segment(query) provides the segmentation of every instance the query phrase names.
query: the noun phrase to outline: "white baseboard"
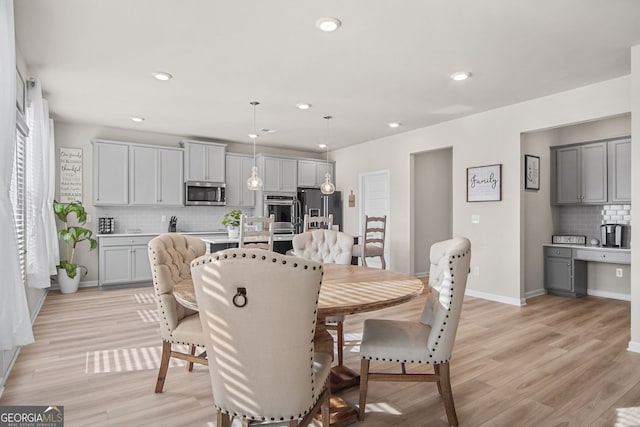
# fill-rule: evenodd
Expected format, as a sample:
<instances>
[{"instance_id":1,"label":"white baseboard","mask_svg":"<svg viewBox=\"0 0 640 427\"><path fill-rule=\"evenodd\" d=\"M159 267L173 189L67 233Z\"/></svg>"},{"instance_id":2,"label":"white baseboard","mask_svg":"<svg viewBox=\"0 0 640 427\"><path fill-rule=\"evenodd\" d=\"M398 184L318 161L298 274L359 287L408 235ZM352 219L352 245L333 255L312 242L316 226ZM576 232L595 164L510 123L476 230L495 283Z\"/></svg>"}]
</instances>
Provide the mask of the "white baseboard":
<instances>
[{"instance_id":1,"label":"white baseboard","mask_svg":"<svg viewBox=\"0 0 640 427\"><path fill-rule=\"evenodd\" d=\"M79 284L79 288L92 287L96 287L98 286L98 282L97 280L93 280L91 281L81 281ZM60 289L58 284L57 283L53 283L50 289L56 290Z\"/></svg>"},{"instance_id":2,"label":"white baseboard","mask_svg":"<svg viewBox=\"0 0 640 427\"><path fill-rule=\"evenodd\" d=\"M629 341L627 350L633 352L640 353L640 342Z\"/></svg>"},{"instance_id":3,"label":"white baseboard","mask_svg":"<svg viewBox=\"0 0 640 427\"><path fill-rule=\"evenodd\" d=\"M415 277L420 278L429 277L429 272L417 272L419 273L415 273Z\"/></svg>"},{"instance_id":4,"label":"white baseboard","mask_svg":"<svg viewBox=\"0 0 640 427\"><path fill-rule=\"evenodd\" d=\"M630 294L624 294L605 291L596 290L592 289L587 289L587 294L590 295L594 296L607 298L627 301L631 301L631 297Z\"/></svg>"},{"instance_id":5,"label":"white baseboard","mask_svg":"<svg viewBox=\"0 0 640 427\"><path fill-rule=\"evenodd\" d=\"M464 294L470 296L488 300L507 304L517 306L522 306L526 305L526 299L522 298L521 299L515 298L511 298L493 294L467 289Z\"/></svg>"},{"instance_id":6,"label":"white baseboard","mask_svg":"<svg viewBox=\"0 0 640 427\"><path fill-rule=\"evenodd\" d=\"M540 288L542 289L539 289L531 291L525 293L525 299L536 297L541 295L545 295L547 293L545 289L544 288Z\"/></svg>"}]
</instances>

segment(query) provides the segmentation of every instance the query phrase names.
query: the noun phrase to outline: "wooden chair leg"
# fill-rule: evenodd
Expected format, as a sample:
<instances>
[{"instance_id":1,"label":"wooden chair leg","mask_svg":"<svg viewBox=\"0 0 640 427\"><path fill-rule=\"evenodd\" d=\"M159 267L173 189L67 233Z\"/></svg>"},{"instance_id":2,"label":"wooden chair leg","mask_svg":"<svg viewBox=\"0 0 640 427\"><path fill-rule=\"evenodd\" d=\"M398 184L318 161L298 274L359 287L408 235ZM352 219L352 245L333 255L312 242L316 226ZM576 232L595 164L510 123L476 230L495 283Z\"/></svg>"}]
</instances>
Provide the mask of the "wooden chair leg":
<instances>
[{"instance_id":1,"label":"wooden chair leg","mask_svg":"<svg viewBox=\"0 0 640 427\"><path fill-rule=\"evenodd\" d=\"M440 396L442 397L443 395L443 393L440 378L440 366L439 364L435 364L433 365L434 369L434 374L438 377L438 381L436 382L438 391Z\"/></svg>"},{"instance_id":2,"label":"wooden chair leg","mask_svg":"<svg viewBox=\"0 0 640 427\"><path fill-rule=\"evenodd\" d=\"M380 255L381 262L381 266L383 270L386 270L386 264L385 259L383 254L381 257Z\"/></svg>"},{"instance_id":3,"label":"wooden chair leg","mask_svg":"<svg viewBox=\"0 0 640 427\"><path fill-rule=\"evenodd\" d=\"M160 393L162 392L168 368L171 355L171 343L163 340L163 344L161 360L157 381L155 389L155 393Z\"/></svg>"},{"instance_id":4,"label":"wooden chair leg","mask_svg":"<svg viewBox=\"0 0 640 427\"><path fill-rule=\"evenodd\" d=\"M337 323L337 344L338 362L338 366L343 366L343 361L344 339L344 335L343 322L341 321Z\"/></svg>"},{"instance_id":5,"label":"wooden chair leg","mask_svg":"<svg viewBox=\"0 0 640 427\"><path fill-rule=\"evenodd\" d=\"M359 409L359 413L358 415L359 421L364 421L368 383L368 378L370 362L368 359L361 359L360 380L360 386Z\"/></svg>"},{"instance_id":6,"label":"wooden chair leg","mask_svg":"<svg viewBox=\"0 0 640 427\"><path fill-rule=\"evenodd\" d=\"M190 361L187 361L187 369L190 373L193 369L194 363ZM190 355L195 355L196 346L194 345L190 345Z\"/></svg>"},{"instance_id":7,"label":"wooden chair leg","mask_svg":"<svg viewBox=\"0 0 640 427\"><path fill-rule=\"evenodd\" d=\"M295 420L290 420L288 423L288 427L296 427L298 426L298 422Z\"/></svg>"},{"instance_id":8,"label":"wooden chair leg","mask_svg":"<svg viewBox=\"0 0 640 427\"><path fill-rule=\"evenodd\" d=\"M439 365L439 379L438 383L442 389L442 396L449 424L451 426L458 427L458 421L455 409L451 386L449 364L448 362Z\"/></svg>"},{"instance_id":9,"label":"wooden chair leg","mask_svg":"<svg viewBox=\"0 0 640 427\"><path fill-rule=\"evenodd\" d=\"M230 427L231 425L230 416L227 414L223 413L219 410L217 410L216 413L216 426L219 427Z\"/></svg>"},{"instance_id":10,"label":"wooden chair leg","mask_svg":"<svg viewBox=\"0 0 640 427\"><path fill-rule=\"evenodd\" d=\"M322 422L323 427L329 427L330 425L330 404L331 396L330 389L330 385L328 382L327 387L329 391L325 400L322 404L321 408Z\"/></svg>"}]
</instances>

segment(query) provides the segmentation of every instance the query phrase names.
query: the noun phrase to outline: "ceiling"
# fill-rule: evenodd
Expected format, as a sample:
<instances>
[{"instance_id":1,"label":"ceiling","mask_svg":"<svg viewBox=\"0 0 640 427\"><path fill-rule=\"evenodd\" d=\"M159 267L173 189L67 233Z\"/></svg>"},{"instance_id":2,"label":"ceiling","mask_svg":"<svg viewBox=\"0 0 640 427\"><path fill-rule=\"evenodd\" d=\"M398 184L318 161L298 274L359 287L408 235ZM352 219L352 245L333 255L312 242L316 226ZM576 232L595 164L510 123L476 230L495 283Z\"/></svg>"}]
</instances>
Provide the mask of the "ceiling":
<instances>
[{"instance_id":1,"label":"ceiling","mask_svg":"<svg viewBox=\"0 0 640 427\"><path fill-rule=\"evenodd\" d=\"M16 43L33 76L41 80L54 119L199 138L249 143L248 135L253 129L253 113L249 101L261 101L257 109L257 128L275 129L275 133L262 133L257 144L317 151L319 142L328 142L331 150L624 75L630 74L630 46L640 44L640 0L490 0L416 0L232 1L196 0L15 0ZM314 23L327 15L342 20L342 27L334 33L322 33ZM472 78L456 83L448 77L456 71L471 71ZM155 71L170 72L175 78L166 82L156 81L151 74ZM302 101L313 105L304 112L294 106ZM386 124L395 120L403 126L392 130ZM144 123L132 123L130 116L145 117ZM332 115L328 130L323 116Z\"/></svg>"}]
</instances>

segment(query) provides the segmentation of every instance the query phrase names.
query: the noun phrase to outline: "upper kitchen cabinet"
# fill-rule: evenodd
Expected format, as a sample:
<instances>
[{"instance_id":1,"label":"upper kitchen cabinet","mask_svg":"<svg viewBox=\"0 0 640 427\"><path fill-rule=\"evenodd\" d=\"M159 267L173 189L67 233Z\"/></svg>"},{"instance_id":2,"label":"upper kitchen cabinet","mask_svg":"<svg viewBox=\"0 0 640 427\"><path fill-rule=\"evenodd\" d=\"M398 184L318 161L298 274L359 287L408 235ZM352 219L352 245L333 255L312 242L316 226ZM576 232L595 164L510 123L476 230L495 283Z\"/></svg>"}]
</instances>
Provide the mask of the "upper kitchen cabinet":
<instances>
[{"instance_id":1,"label":"upper kitchen cabinet","mask_svg":"<svg viewBox=\"0 0 640 427\"><path fill-rule=\"evenodd\" d=\"M129 148L129 144L100 140L93 140L93 204L97 206L104 205L124 205L128 204L128 177L129 169L128 164Z\"/></svg>"},{"instance_id":2,"label":"upper kitchen cabinet","mask_svg":"<svg viewBox=\"0 0 640 427\"><path fill-rule=\"evenodd\" d=\"M184 163L184 181L196 181L225 182L225 160L226 144L213 143L189 140L183 140L180 144L185 148Z\"/></svg>"},{"instance_id":3,"label":"upper kitchen cabinet","mask_svg":"<svg viewBox=\"0 0 640 427\"><path fill-rule=\"evenodd\" d=\"M148 146L130 145L130 156L129 168L130 204L135 205L183 205L183 149L159 148Z\"/></svg>"},{"instance_id":4,"label":"upper kitchen cabinet","mask_svg":"<svg viewBox=\"0 0 640 427\"><path fill-rule=\"evenodd\" d=\"M552 203L556 205L597 204L606 203L608 199L607 174L607 142L603 142L584 144L561 147L552 147L551 151L552 193Z\"/></svg>"},{"instance_id":5,"label":"upper kitchen cabinet","mask_svg":"<svg viewBox=\"0 0 640 427\"><path fill-rule=\"evenodd\" d=\"M334 163L330 162L309 160L298 160L298 170L297 187L310 187L319 188L324 181L325 175L328 171L334 179Z\"/></svg>"},{"instance_id":6,"label":"upper kitchen cabinet","mask_svg":"<svg viewBox=\"0 0 640 427\"><path fill-rule=\"evenodd\" d=\"M631 139L627 137L625 138L609 141L609 190L610 202L615 203L627 203L631 201Z\"/></svg>"},{"instance_id":7,"label":"upper kitchen cabinet","mask_svg":"<svg viewBox=\"0 0 640 427\"><path fill-rule=\"evenodd\" d=\"M283 192L296 192L298 186L297 177L297 172L298 160L289 158L285 158L266 156L259 156L259 173L263 174L264 191Z\"/></svg>"},{"instance_id":8,"label":"upper kitchen cabinet","mask_svg":"<svg viewBox=\"0 0 640 427\"><path fill-rule=\"evenodd\" d=\"M235 154L226 154L226 205L230 206L247 207L254 207L255 203L255 191L252 191L247 188L247 180L251 174L251 169L254 163L254 157L250 156Z\"/></svg>"}]
</instances>

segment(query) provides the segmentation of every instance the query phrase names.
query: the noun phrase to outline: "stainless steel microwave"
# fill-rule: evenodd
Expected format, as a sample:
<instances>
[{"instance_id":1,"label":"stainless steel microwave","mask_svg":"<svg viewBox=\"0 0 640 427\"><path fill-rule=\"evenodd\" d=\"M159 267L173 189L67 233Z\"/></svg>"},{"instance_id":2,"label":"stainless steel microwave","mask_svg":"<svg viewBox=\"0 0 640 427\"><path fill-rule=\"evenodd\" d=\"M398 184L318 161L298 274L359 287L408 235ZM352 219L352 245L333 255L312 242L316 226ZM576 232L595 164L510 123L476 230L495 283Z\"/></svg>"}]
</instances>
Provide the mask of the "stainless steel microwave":
<instances>
[{"instance_id":1,"label":"stainless steel microwave","mask_svg":"<svg viewBox=\"0 0 640 427\"><path fill-rule=\"evenodd\" d=\"M223 206L226 204L225 193L225 184L223 183L200 181L189 181L185 183L185 205L190 206Z\"/></svg>"}]
</instances>

